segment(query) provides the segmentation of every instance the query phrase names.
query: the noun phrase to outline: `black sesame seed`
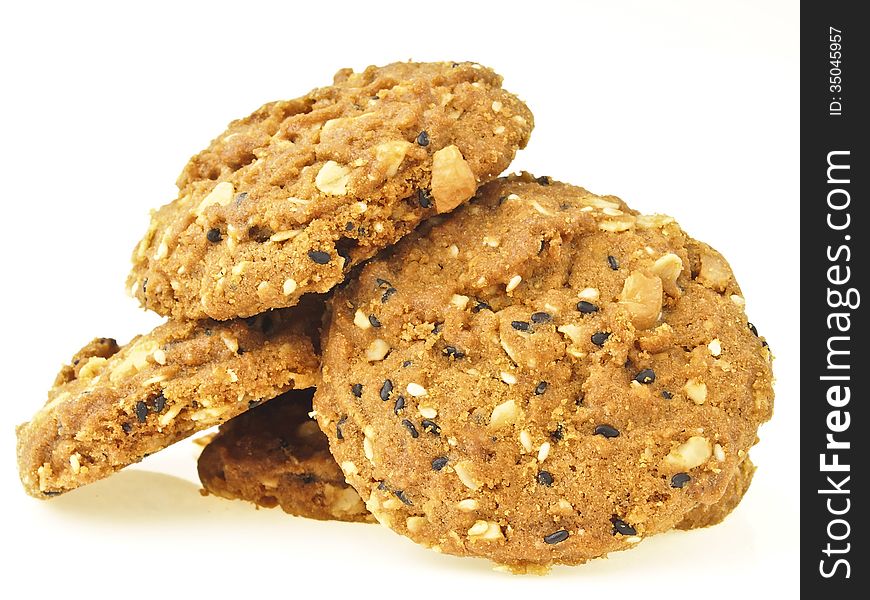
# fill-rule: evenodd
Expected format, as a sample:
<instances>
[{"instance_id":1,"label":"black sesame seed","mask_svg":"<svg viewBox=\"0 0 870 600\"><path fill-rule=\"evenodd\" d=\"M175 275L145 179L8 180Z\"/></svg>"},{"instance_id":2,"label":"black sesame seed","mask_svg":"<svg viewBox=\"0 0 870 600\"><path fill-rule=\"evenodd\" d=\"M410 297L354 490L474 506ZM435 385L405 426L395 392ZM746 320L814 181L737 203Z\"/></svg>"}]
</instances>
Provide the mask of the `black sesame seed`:
<instances>
[{"instance_id":1,"label":"black sesame seed","mask_svg":"<svg viewBox=\"0 0 870 600\"><path fill-rule=\"evenodd\" d=\"M383 481L379 481L377 487L378 490L385 491L387 490L387 486L386 485Z\"/></svg>"},{"instance_id":2,"label":"black sesame seed","mask_svg":"<svg viewBox=\"0 0 870 600\"><path fill-rule=\"evenodd\" d=\"M550 185L550 178L547 176L543 176L536 178L536 181L539 185L546 186Z\"/></svg>"},{"instance_id":3,"label":"black sesame seed","mask_svg":"<svg viewBox=\"0 0 870 600\"><path fill-rule=\"evenodd\" d=\"M126 422L122 423L121 427L124 433L127 434L131 433L132 429L132 425L130 423Z\"/></svg>"},{"instance_id":4,"label":"black sesame seed","mask_svg":"<svg viewBox=\"0 0 870 600\"><path fill-rule=\"evenodd\" d=\"M591 336L591 340L593 344L600 347L604 345L604 344L610 336L610 332L596 332Z\"/></svg>"},{"instance_id":5,"label":"black sesame seed","mask_svg":"<svg viewBox=\"0 0 870 600\"><path fill-rule=\"evenodd\" d=\"M528 331L530 328L530 324L525 321L512 321L511 324L512 328L519 331Z\"/></svg>"},{"instance_id":6,"label":"black sesame seed","mask_svg":"<svg viewBox=\"0 0 870 600\"><path fill-rule=\"evenodd\" d=\"M402 419L402 425L406 427L413 438L418 438L419 434L417 429L411 421L407 419Z\"/></svg>"},{"instance_id":7,"label":"black sesame seed","mask_svg":"<svg viewBox=\"0 0 870 600\"><path fill-rule=\"evenodd\" d=\"M434 435L440 435L441 429L439 425L433 421L427 419L421 420L421 425L424 431L431 433Z\"/></svg>"},{"instance_id":8,"label":"black sesame seed","mask_svg":"<svg viewBox=\"0 0 870 600\"><path fill-rule=\"evenodd\" d=\"M381 301L382 303L386 303L391 297L393 295L397 292L397 289L393 287L388 287L384 292L381 297Z\"/></svg>"},{"instance_id":9,"label":"black sesame seed","mask_svg":"<svg viewBox=\"0 0 870 600\"><path fill-rule=\"evenodd\" d=\"M422 208L427 209L432 206L432 197L430 191L420 189L417 193L417 199L418 203Z\"/></svg>"},{"instance_id":10,"label":"black sesame seed","mask_svg":"<svg viewBox=\"0 0 870 600\"><path fill-rule=\"evenodd\" d=\"M222 239L222 235L220 230L216 228L212 228L208 230L206 236L208 241L212 243L219 243Z\"/></svg>"},{"instance_id":11,"label":"black sesame seed","mask_svg":"<svg viewBox=\"0 0 870 600\"><path fill-rule=\"evenodd\" d=\"M610 255L607 258L607 260L608 264L612 270L618 270L619 268L619 264L617 260L614 256Z\"/></svg>"},{"instance_id":12,"label":"black sesame seed","mask_svg":"<svg viewBox=\"0 0 870 600\"><path fill-rule=\"evenodd\" d=\"M550 321L552 317L549 313L541 311L542 312L536 312L531 315L531 321L536 324L544 323Z\"/></svg>"},{"instance_id":13,"label":"black sesame seed","mask_svg":"<svg viewBox=\"0 0 870 600\"><path fill-rule=\"evenodd\" d=\"M579 301L576 306L577 310L584 314L588 314L598 312L599 308L594 304L587 301Z\"/></svg>"},{"instance_id":14,"label":"black sesame seed","mask_svg":"<svg viewBox=\"0 0 870 600\"><path fill-rule=\"evenodd\" d=\"M642 384L650 384L654 382L656 378L656 376L653 370L648 368L642 370L634 377L634 381L636 381Z\"/></svg>"},{"instance_id":15,"label":"black sesame seed","mask_svg":"<svg viewBox=\"0 0 870 600\"><path fill-rule=\"evenodd\" d=\"M363 385L360 383L356 383L351 386L351 391L354 396L358 398L362 397Z\"/></svg>"},{"instance_id":16,"label":"black sesame seed","mask_svg":"<svg viewBox=\"0 0 870 600\"><path fill-rule=\"evenodd\" d=\"M670 483L670 487L680 489L684 487L692 478L686 473L682 472L676 474L672 476Z\"/></svg>"},{"instance_id":17,"label":"black sesame seed","mask_svg":"<svg viewBox=\"0 0 870 600\"><path fill-rule=\"evenodd\" d=\"M404 368L406 368L412 365L413 364L412 361L408 360L404 360L401 366Z\"/></svg>"},{"instance_id":18,"label":"black sesame seed","mask_svg":"<svg viewBox=\"0 0 870 600\"><path fill-rule=\"evenodd\" d=\"M308 473L306 473L299 476L299 477L303 484L309 484L313 483L318 480L317 479L315 475Z\"/></svg>"},{"instance_id":19,"label":"black sesame seed","mask_svg":"<svg viewBox=\"0 0 870 600\"><path fill-rule=\"evenodd\" d=\"M43 490L42 495L46 497L53 497L58 496L63 492L57 491L44 491Z\"/></svg>"},{"instance_id":20,"label":"black sesame seed","mask_svg":"<svg viewBox=\"0 0 870 600\"><path fill-rule=\"evenodd\" d=\"M758 331L755 325L750 322L746 324L750 330L757 338L759 335Z\"/></svg>"},{"instance_id":21,"label":"black sesame seed","mask_svg":"<svg viewBox=\"0 0 870 600\"><path fill-rule=\"evenodd\" d=\"M372 326L373 327L378 328L382 325L378 318L373 314L370 314L368 317L369 322Z\"/></svg>"},{"instance_id":22,"label":"black sesame seed","mask_svg":"<svg viewBox=\"0 0 870 600\"><path fill-rule=\"evenodd\" d=\"M158 413L162 412L165 409L166 399L162 392L153 399L153 412Z\"/></svg>"},{"instance_id":23,"label":"black sesame seed","mask_svg":"<svg viewBox=\"0 0 870 600\"><path fill-rule=\"evenodd\" d=\"M465 357L465 353L453 346L446 346L443 350L443 354L456 360L461 359Z\"/></svg>"},{"instance_id":24,"label":"black sesame seed","mask_svg":"<svg viewBox=\"0 0 870 600\"><path fill-rule=\"evenodd\" d=\"M548 382L546 381L542 381L537 384L537 385L534 391L535 395L541 395L546 391L548 386Z\"/></svg>"},{"instance_id":25,"label":"black sesame seed","mask_svg":"<svg viewBox=\"0 0 870 600\"><path fill-rule=\"evenodd\" d=\"M607 438L614 438L619 436L619 431L613 427L605 424L602 424L597 426L594 430L594 435L601 435Z\"/></svg>"},{"instance_id":26,"label":"black sesame seed","mask_svg":"<svg viewBox=\"0 0 870 600\"><path fill-rule=\"evenodd\" d=\"M330 262L331 258L330 254L326 252L318 250L311 250L307 253L310 260L320 265L325 265Z\"/></svg>"},{"instance_id":27,"label":"black sesame seed","mask_svg":"<svg viewBox=\"0 0 870 600\"><path fill-rule=\"evenodd\" d=\"M396 497L406 505L411 506L412 504L411 500L406 496L403 490L396 490L393 492Z\"/></svg>"},{"instance_id":28,"label":"black sesame seed","mask_svg":"<svg viewBox=\"0 0 870 600\"><path fill-rule=\"evenodd\" d=\"M148 408L145 402L141 401L137 401L135 408L135 412L137 419L140 423L145 423L147 418L148 412Z\"/></svg>"},{"instance_id":29,"label":"black sesame seed","mask_svg":"<svg viewBox=\"0 0 870 600\"><path fill-rule=\"evenodd\" d=\"M393 384L391 380L387 379L383 383L379 393L381 400L385 401L389 400L391 393L393 390Z\"/></svg>"},{"instance_id":30,"label":"black sesame seed","mask_svg":"<svg viewBox=\"0 0 870 600\"><path fill-rule=\"evenodd\" d=\"M416 142L419 146L424 147L428 146L430 139L427 131L423 130L417 135Z\"/></svg>"},{"instance_id":31,"label":"black sesame seed","mask_svg":"<svg viewBox=\"0 0 870 600\"><path fill-rule=\"evenodd\" d=\"M550 432L550 436L553 441L557 442L562 440L564 436L564 432L563 428L560 423L555 430Z\"/></svg>"},{"instance_id":32,"label":"black sesame seed","mask_svg":"<svg viewBox=\"0 0 870 600\"><path fill-rule=\"evenodd\" d=\"M405 406L405 399L403 395L399 395L396 400L394 406L394 413L398 416L399 411L403 410Z\"/></svg>"},{"instance_id":33,"label":"black sesame seed","mask_svg":"<svg viewBox=\"0 0 870 600\"><path fill-rule=\"evenodd\" d=\"M492 311L492 307L487 303L485 301L475 300L475 306L471 309L473 314L479 312L484 309Z\"/></svg>"},{"instance_id":34,"label":"black sesame seed","mask_svg":"<svg viewBox=\"0 0 870 600\"><path fill-rule=\"evenodd\" d=\"M543 537L545 543L550 545L560 543L566 540L569 536L569 531L562 529Z\"/></svg>"},{"instance_id":35,"label":"black sesame seed","mask_svg":"<svg viewBox=\"0 0 870 600\"><path fill-rule=\"evenodd\" d=\"M537 477L537 482L542 485L549 487L553 484L554 480L552 474L547 471L542 470L538 472Z\"/></svg>"},{"instance_id":36,"label":"black sesame seed","mask_svg":"<svg viewBox=\"0 0 870 600\"><path fill-rule=\"evenodd\" d=\"M392 284L387 280L380 278L376 278L375 280L377 289L378 288L382 288L380 289L392 287Z\"/></svg>"},{"instance_id":37,"label":"black sesame seed","mask_svg":"<svg viewBox=\"0 0 870 600\"><path fill-rule=\"evenodd\" d=\"M248 196L248 192L241 192L235 196L235 201L238 204L244 201Z\"/></svg>"},{"instance_id":38,"label":"black sesame seed","mask_svg":"<svg viewBox=\"0 0 870 600\"><path fill-rule=\"evenodd\" d=\"M763 340L762 343L762 347L769 347L769 346L768 342Z\"/></svg>"},{"instance_id":39,"label":"black sesame seed","mask_svg":"<svg viewBox=\"0 0 870 600\"><path fill-rule=\"evenodd\" d=\"M629 536L636 535L637 532L635 528L624 521L615 516L610 519L613 525L612 535L616 535L618 533L622 535L627 535Z\"/></svg>"},{"instance_id":40,"label":"black sesame seed","mask_svg":"<svg viewBox=\"0 0 870 600\"><path fill-rule=\"evenodd\" d=\"M435 335L439 334L441 331L443 327L443 322L439 322L434 325L432 332Z\"/></svg>"},{"instance_id":41,"label":"black sesame seed","mask_svg":"<svg viewBox=\"0 0 870 600\"><path fill-rule=\"evenodd\" d=\"M673 398L673 394L671 392L667 391L662 391L662 393L661 394L664 399L668 399L669 400Z\"/></svg>"},{"instance_id":42,"label":"black sesame seed","mask_svg":"<svg viewBox=\"0 0 870 600\"><path fill-rule=\"evenodd\" d=\"M345 231L349 232L353 230L355 227L354 223L350 221L346 223L345 227Z\"/></svg>"},{"instance_id":43,"label":"black sesame seed","mask_svg":"<svg viewBox=\"0 0 870 600\"><path fill-rule=\"evenodd\" d=\"M436 458L432 460L431 466L434 471L439 471L443 469L448 463L448 457L444 456Z\"/></svg>"},{"instance_id":44,"label":"black sesame seed","mask_svg":"<svg viewBox=\"0 0 870 600\"><path fill-rule=\"evenodd\" d=\"M338 421L336 425L336 436L339 441L344 439L343 433L341 427L347 420L347 415Z\"/></svg>"}]
</instances>

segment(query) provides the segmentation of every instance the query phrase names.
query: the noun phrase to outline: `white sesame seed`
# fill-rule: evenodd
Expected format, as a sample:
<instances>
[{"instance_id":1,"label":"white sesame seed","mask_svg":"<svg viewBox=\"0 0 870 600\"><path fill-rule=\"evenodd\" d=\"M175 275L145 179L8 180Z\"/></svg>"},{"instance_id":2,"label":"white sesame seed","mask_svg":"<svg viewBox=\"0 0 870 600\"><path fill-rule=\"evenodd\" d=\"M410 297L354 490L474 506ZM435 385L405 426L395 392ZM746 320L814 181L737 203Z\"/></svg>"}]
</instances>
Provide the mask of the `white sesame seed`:
<instances>
[{"instance_id":1,"label":"white sesame seed","mask_svg":"<svg viewBox=\"0 0 870 600\"><path fill-rule=\"evenodd\" d=\"M583 300L591 301L595 301L599 299L600 293L598 289L589 287L585 288L578 293L578 297Z\"/></svg>"},{"instance_id":2,"label":"white sesame seed","mask_svg":"<svg viewBox=\"0 0 870 600\"><path fill-rule=\"evenodd\" d=\"M427 406L419 406L418 410L423 418L432 419L436 418L438 414L437 409Z\"/></svg>"},{"instance_id":3,"label":"white sesame seed","mask_svg":"<svg viewBox=\"0 0 870 600\"><path fill-rule=\"evenodd\" d=\"M506 285L506 292L510 292L514 290L518 286L522 280L522 277L519 275L514 275L509 281Z\"/></svg>"},{"instance_id":4,"label":"white sesame seed","mask_svg":"<svg viewBox=\"0 0 870 600\"><path fill-rule=\"evenodd\" d=\"M531 437L527 430L522 430L519 435L519 440L521 445L527 453L531 452L533 448Z\"/></svg>"},{"instance_id":5,"label":"white sesame seed","mask_svg":"<svg viewBox=\"0 0 870 600\"><path fill-rule=\"evenodd\" d=\"M496 100L497 101L493 101L491 107L493 111L497 113L500 112L503 106L501 102Z\"/></svg>"},{"instance_id":6,"label":"white sesame seed","mask_svg":"<svg viewBox=\"0 0 870 600\"><path fill-rule=\"evenodd\" d=\"M459 253L459 247L454 244L448 247L450 256L454 258L458 257Z\"/></svg>"},{"instance_id":7,"label":"white sesame seed","mask_svg":"<svg viewBox=\"0 0 870 600\"><path fill-rule=\"evenodd\" d=\"M412 382L407 384L406 389L408 394L414 397L422 397L428 394L427 390L422 385Z\"/></svg>"},{"instance_id":8,"label":"white sesame seed","mask_svg":"<svg viewBox=\"0 0 870 600\"><path fill-rule=\"evenodd\" d=\"M461 511L466 512L470 512L478 509L480 503L475 499L468 498L462 500L457 503L457 508Z\"/></svg>"},{"instance_id":9,"label":"white sesame seed","mask_svg":"<svg viewBox=\"0 0 870 600\"><path fill-rule=\"evenodd\" d=\"M544 442L539 448L537 458L539 462L545 461L549 454L551 446L549 442Z\"/></svg>"},{"instance_id":10,"label":"white sesame seed","mask_svg":"<svg viewBox=\"0 0 870 600\"><path fill-rule=\"evenodd\" d=\"M500 374L500 377L503 382L509 385L513 385L517 383L516 377L511 373L502 371Z\"/></svg>"}]
</instances>

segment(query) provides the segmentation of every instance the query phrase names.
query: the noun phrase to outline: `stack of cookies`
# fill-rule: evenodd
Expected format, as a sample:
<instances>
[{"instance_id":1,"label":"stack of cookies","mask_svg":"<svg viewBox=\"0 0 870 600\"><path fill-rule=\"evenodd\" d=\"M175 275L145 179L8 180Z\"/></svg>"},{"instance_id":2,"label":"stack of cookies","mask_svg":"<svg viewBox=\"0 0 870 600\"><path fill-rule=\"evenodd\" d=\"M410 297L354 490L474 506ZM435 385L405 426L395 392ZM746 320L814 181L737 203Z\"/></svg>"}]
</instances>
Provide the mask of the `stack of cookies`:
<instances>
[{"instance_id":1,"label":"stack of cookies","mask_svg":"<svg viewBox=\"0 0 870 600\"><path fill-rule=\"evenodd\" d=\"M528 174L497 178L529 139L534 117L492 70L473 63L398 63L357 73L342 69L331 84L294 100L273 102L236 122L189 162L178 179L179 197L153 213L148 230L135 249L128 288L143 305L170 320L120 348L113 339L97 338L81 349L57 376L44 408L18 430L18 459L23 486L34 497L48 498L91 483L197 432L220 425L199 457L199 475L206 491L311 518L381 523L425 546L455 555L485 557L513 572L544 572L553 564L575 564L630 547L657 532L716 524L738 504L754 473L748 454L760 425L771 417L773 395L769 348L744 313L744 299L726 260L712 248L688 236L670 216L639 214L619 199Z\"/></svg>"}]
</instances>

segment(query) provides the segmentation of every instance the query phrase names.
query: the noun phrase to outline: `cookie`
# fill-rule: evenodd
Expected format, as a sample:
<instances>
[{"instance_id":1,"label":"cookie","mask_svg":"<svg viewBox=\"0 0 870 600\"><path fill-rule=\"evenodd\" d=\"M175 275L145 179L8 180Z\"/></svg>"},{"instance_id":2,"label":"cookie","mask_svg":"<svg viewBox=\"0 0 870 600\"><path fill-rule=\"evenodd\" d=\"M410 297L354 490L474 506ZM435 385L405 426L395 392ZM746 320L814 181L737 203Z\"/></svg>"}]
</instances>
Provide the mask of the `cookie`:
<instances>
[{"instance_id":1,"label":"cookie","mask_svg":"<svg viewBox=\"0 0 870 600\"><path fill-rule=\"evenodd\" d=\"M17 427L17 453L21 480L28 494L46 499L102 478L196 432L226 421L261 401L268 400L289 389L312 387L318 378L319 360L315 341L323 301L311 297L298 306L247 319L227 321L171 321L121 347L109 338L97 338L82 349L60 372L42 409L27 423Z\"/></svg>"},{"instance_id":2,"label":"cookie","mask_svg":"<svg viewBox=\"0 0 870 600\"><path fill-rule=\"evenodd\" d=\"M475 63L407 63L368 68L357 74L348 69L337 72L333 84L296 99L268 103L249 116L234 122L205 150L191 159L178 180L179 197L153 214L148 231L135 250L128 286L144 306L163 315L193 319L207 317L222 320L294 305L307 292L325 292L344 279L348 269L412 231L424 218L449 211L470 198L480 182L491 180L509 165L517 149L525 146L534 123L531 113L519 99L501 88L501 76Z\"/></svg>"},{"instance_id":3,"label":"cookie","mask_svg":"<svg viewBox=\"0 0 870 600\"><path fill-rule=\"evenodd\" d=\"M208 493L228 499L241 499L269 508L279 506L289 514L315 519L366 522L375 522L358 494L345 480L344 475L328 450L328 439L309 416L312 406L313 390L290 391L281 396L224 423L217 434L204 449L199 459L198 470L201 482Z\"/></svg>"},{"instance_id":4,"label":"cookie","mask_svg":"<svg viewBox=\"0 0 870 600\"><path fill-rule=\"evenodd\" d=\"M722 497L712 504L700 504L691 511L677 524L675 528L686 530L707 527L718 524L733 511L743 498L751 483L756 468L748 456L739 465L736 473L728 484Z\"/></svg>"},{"instance_id":5,"label":"cookie","mask_svg":"<svg viewBox=\"0 0 870 600\"><path fill-rule=\"evenodd\" d=\"M719 500L756 438L757 427L772 415L771 353L746 319L742 294L725 259L707 245L688 237L671 217L640 215L613 196L600 197L576 187L522 174L484 185L475 199L449 216L432 220L380 258L365 265L358 278L334 294L323 338L322 380L313 400L317 418L343 471L379 521L419 543L450 554L485 557L515 572L539 572L556 563L575 564L634 546L647 536L673 528L698 506Z\"/></svg>"}]
</instances>

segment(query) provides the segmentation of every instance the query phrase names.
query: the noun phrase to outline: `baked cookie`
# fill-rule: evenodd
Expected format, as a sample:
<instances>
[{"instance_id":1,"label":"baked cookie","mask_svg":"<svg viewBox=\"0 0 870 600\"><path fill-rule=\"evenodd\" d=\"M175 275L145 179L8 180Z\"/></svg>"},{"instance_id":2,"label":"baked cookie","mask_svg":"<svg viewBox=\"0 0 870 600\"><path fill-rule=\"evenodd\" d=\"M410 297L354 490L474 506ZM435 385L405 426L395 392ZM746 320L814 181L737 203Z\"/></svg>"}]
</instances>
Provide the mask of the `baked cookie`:
<instances>
[{"instance_id":1,"label":"baked cookie","mask_svg":"<svg viewBox=\"0 0 870 600\"><path fill-rule=\"evenodd\" d=\"M323 304L319 298L307 298L301 305L248 319L228 321L171 321L119 348L113 339L98 338L83 348L60 372L44 406L29 422L17 427L17 453L21 480L28 494L41 498L51 497L102 478L196 432L226 421L261 401L275 397L288 389L312 387L318 378L319 362L315 341Z\"/></svg>"},{"instance_id":2,"label":"baked cookie","mask_svg":"<svg viewBox=\"0 0 870 600\"><path fill-rule=\"evenodd\" d=\"M682 521L677 524L675 528L685 530L707 527L718 524L735 509L742 499L750 485L756 468L748 456L739 465L736 473L728 484L722 497L712 504L701 504L697 506L684 517Z\"/></svg>"},{"instance_id":3,"label":"baked cookie","mask_svg":"<svg viewBox=\"0 0 870 600\"><path fill-rule=\"evenodd\" d=\"M534 123L531 113L519 99L501 88L501 76L475 63L405 63L368 68L357 74L346 68L337 73L331 86L316 89L300 98L266 104L248 117L234 122L205 150L191 159L178 180L179 198L154 213L148 231L134 252L129 288L145 307L178 318L211 318L222 320L294 305L305 292L325 292L344 279L348 268L366 259L414 229L424 218L449 211L470 198L480 183L494 178L509 165L517 149L525 146Z\"/></svg>"},{"instance_id":4,"label":"baked cookie","mask_svg":"<svg viewBox=\"0 0 870 600\"><path fill-rule=\"evenodd\" d=\"M343 471L379 521L419 543L453 554L486 557L516 572L540 571L555 563L573 564L634 546L645 537L675 527L696 507L720 499L772 409L770 353L744 315L744 300L726 260L708 246L687 236L670 216L642 216L615 197L600 197L576 187L522 174L484 185L474 200L447 217L431 220L385 255L367 264L356 279L335 293L323 339L322 381L313 400L317 418Z\"/></svg>"},{"instance_id":5,"label":"baked cookie","mask_svg":"<svg viewBox=\"0 0 870 600\"><path fill-rule=\"evenodd\" d=\"M198 469L201 482L207 492L224 498L245 500L267 508L279 506L289 514L315 519L370 522L374 521L358 494L345 480L344 475L329 451L327 438L309 416L312 406L313 390L290 391L221 425L219 433L209 442L199 458Z\"/></svg>"}]
</instances>

